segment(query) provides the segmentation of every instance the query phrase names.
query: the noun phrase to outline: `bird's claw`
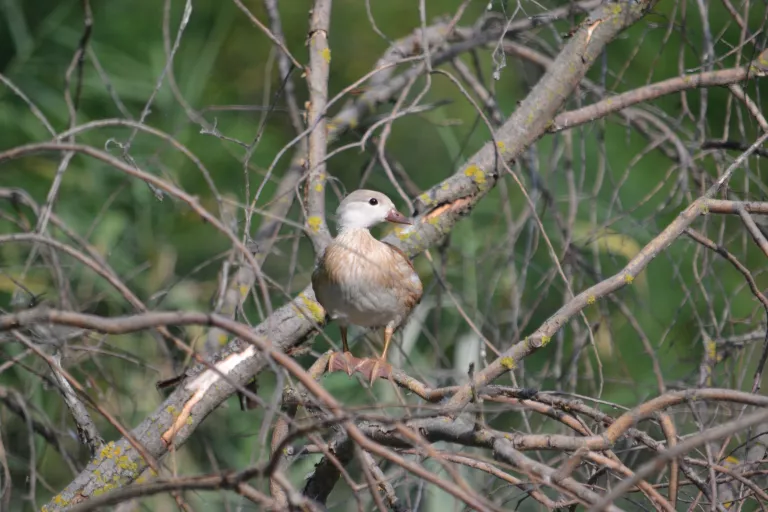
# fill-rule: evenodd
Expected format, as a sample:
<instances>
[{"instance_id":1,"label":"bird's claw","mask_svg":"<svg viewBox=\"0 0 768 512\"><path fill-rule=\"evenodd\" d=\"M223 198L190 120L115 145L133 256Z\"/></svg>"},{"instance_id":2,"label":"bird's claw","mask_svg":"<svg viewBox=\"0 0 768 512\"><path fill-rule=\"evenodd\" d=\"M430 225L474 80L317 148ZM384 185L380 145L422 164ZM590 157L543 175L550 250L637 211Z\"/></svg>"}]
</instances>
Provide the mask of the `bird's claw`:
<instances>
[{"instance_id":1,"label":"bird's claw","mask_svg":"<svg viewBox=\"0 0 768 512\"><path fill-rule=\"evenodd\" d=\"M328 372L344 371L350 376L354 373L358 372L372 384L378 378L389 378L392 371L392 366L384 360L379 358L373 359L372 358L360 359L355 357L349 352L337 353L332 353L329 359Z\"/></svg>"}]
</instances>

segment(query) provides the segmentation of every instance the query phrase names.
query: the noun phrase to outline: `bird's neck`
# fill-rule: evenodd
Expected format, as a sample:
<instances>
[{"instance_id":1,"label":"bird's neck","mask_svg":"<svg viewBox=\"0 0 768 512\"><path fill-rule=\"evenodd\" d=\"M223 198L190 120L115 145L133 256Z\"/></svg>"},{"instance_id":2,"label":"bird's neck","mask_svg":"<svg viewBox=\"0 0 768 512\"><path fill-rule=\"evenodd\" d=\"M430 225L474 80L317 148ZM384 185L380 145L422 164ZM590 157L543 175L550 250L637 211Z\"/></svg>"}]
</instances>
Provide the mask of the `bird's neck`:
<instances>
[{"instance_id":1,"label":"bird's neck","mask_svg":"<svg viewBox=\"0 0 768 512\"><path fill-rule=\"evenodd\" d=\"M339 240L347 240L374 239L370 231L367 227L347 226L342 226L340 229L336 238Z\"/></svg>"},{"instance_id":2,"label":"bird's neck","mask_svg":"<svg viewBox=\"0 0 768 512\"><path fill-rule=\"evenodd\" d=\"M343 254L350 264L358 264L362 261L377 261L380 256L385 253L384 249L387 245L374 238L367 228L347 228L340 231L331 244L339 254Z\"/></svg>"}]
</instances>

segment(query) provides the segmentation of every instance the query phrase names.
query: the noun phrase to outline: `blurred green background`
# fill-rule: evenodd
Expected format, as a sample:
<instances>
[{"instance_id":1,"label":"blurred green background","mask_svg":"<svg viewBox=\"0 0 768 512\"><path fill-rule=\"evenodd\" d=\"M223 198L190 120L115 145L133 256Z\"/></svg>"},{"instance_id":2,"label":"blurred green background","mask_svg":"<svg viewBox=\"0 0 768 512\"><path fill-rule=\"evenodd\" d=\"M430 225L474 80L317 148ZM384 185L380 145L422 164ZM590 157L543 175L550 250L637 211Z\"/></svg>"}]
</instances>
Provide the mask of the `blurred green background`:
<instances>
[{"instance_id":1,"label":"blurred green background","mask_svg":"<svg viewBox=\"0 0 768 512\"><path fill-rule=\"evenodd\" d=\"M618 271L708 185L699 179L721 173L736 153L700 151L702 141L724 139L752 143L760 129L745 108L722 88L709 90L703 105L700 91L658 99L646 107L678 135L695 159L694 169L682 170L618 115L543 139L512 166L537 204L538 214L576 293ZM659 256L633 284L584 311L596 343L574 355L574 348L589 343L583 320L577 319L515 372L516 384L546 390L577 392L629 407L659 393L647 347L655 354L666 386L700 386L708 341L756 331L765 322L740 273L684 237ZM408 358L395 356L395 363L433 386L464 382L470 360L494 359L465 320L469 317L493 346L503 348L532 332L562 305L568 294L535 221L530 217L516 225L527 205L516 182L509 175L453 232L447 245L415 260L426 289L425 306L406 335ZM279 150L295 137L281 96L272 112L265 112L281 83L269 40L230 2L196 1L172 67L180 96L223 136L251 144L265 115L265 125L245 176L243 146L205 132L174 95L166 75L144 122L172 136L201 160L223 196L243 206L258 187ZM149 307L170 310L209 310L230 245L224 236L171 196L158 200L148 186L88 157L76 155L65 172L53 211L74 231L88 240ZM93 30L85 59L76 124L112 118L138 119L164 71L163 21L165 2L155 0L93 2ZM83 33L82 2L73 0L1 0L0 5L0 72L35 104L58 133L68 129L64 77ZM621 92L701 68L705 34L692 2L665 3L615 41L587 76L610 91ZM448 78L434 74L423 102L451 101L446 106L396 120L387 144L390 161L402 166L422 192L447 177L490 138L474 108ZM150 335L78 338L69 349L68 369L124 424L131 428L163 401L154 384L174 372ZM234 399L215 412L167 464L185 476L266 461L263 409L241 413ZM0 405L0 429L13 482L12 510L36 509L74 478L59 452L30 432L21 415ZM331 97L370 71L390 44L372 29L364 1L335 0L329 39L332 55L329 91ZM22 354L21 361L0 372L0 386L18 392L33 418L65 436L64 446L80 465L88 461L60 395L40 377L48 370L10 337L0 339L0 364ZM138 132L129 151L138 166L198 197L205 208L218 215L217 203L198 167L173 146L150 134ZM263 269L278 285L269 288L273 308L307 285L313 262L312 247L296 228L285 227ZM492 87L502 114L508 116L542 74L540 67L482 48L475 53L485 83ZM0 244L0 307L8 311L17 282L56 306L60 298L49 269L39 255L25 272L29 244ZM128 314L134 310L103 280L74 260L61 255L76 309L106 315ZM0 151L53 137L20 97L0 84ZM43 205L60 161L57 154L37 154L0 165L0 187L23 189ZM710 216L694 225L737 255L764 288L765 256L756 250L736 219ZM330 375L322 383L340 399L359 410L402 415L395 393L381 381L369 392L345 375ZM755 55L752 44L734 52L741 31L718 2L708 7L717 70L745 63ZM371 12L380 30L392 41L408 35L419 26L418 1L370 0ZM719 363L707 383L749 390L760 346L748 344ZM279 1L287 45L299 62L305 62L309 1ZM358 188L375 149L344 151L327 162L337 190ZM566 4L559 2L494 2L471 1L459 25L470 26L488 9L517 20ZM583 14L523 33L518 40L551 57ZM112 126L79 133L76 141L119 155L132 129ZM752 158L731 184L739 197L764 200L761 161ZM0 235L22 231L37 222L30 208L0 201ZM487 405L494 428L524 428L521 413ZM190 504L217 508L241 503L236 495L189 493ZM267 206L294 152L290 149L277 164L256 206ZM380 165L374 165L366 186L387 192L405 209ZM421 509L436 510L456 506L445 494L427 486ZM427 21L456 12L459 0L427 1ZM315 455L293 463L288 473L298 487L317 459ZM284 382L267 372L259 378L260 395L269 401ZM192 327L174 331L201 351L205 330ZM174 41L185 2L173 0L170 11L170 40ZM487 492L513 505L523 493L495 484ZM240 318L256 324L268 308L248 301ZM306 367L330 345L320 335L301 361ZM147 510L174 510L170 499L158 496L141 502ZM328 505L344 511L349 490L340 482ZM765 20L765 6L754 5L748 23L756 31ZM752 80L741 86L761 106L766 92ZM299 71L293 73L300 106L307 100L306 85ZM398 487L415 500L416 483L401 473ZM569 101L569 110L596 100L582 90ZM533 431L557 431L559 427L532 415ZM264 24L268 20L261 1L244 2ZM110 441L119 434L96 416L102 435ZM333 148L361 139L362 130L346 134ZM357 341L354 351L377 351L379 345ZM408 96L414 98L428 83L421 78ZM328 193L328 211L333 212L339 198ZM325 334L338 341L337 326L330 325ZM295 204L288 217L303 222ZM434 272L442 276L451 293L444 292ZM183 354L173 352L178 367L186 362ZM59 229L50 229L52 236L68 242ZM78 82L76 72L69 87L74 96ZM242 235L243 212L237 211Z\"/></svg>"}]
</instances>

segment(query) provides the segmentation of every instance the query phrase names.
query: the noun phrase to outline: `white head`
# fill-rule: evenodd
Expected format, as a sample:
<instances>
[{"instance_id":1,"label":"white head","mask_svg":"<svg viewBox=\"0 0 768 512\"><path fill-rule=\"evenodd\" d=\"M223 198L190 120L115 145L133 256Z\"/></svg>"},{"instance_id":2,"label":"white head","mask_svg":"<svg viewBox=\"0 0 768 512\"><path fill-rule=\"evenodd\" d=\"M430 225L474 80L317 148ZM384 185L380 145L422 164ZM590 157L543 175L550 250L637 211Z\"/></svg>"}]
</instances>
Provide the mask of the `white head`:
<instances>
[{"instance_id":1,"label":"white head","mask_svg":"<svg viewBox=\"0 0 768 512\"><path fill-rule=\"evenodd\" d=\"M343 199L336 212L339 230L343 231L347 229L360 228L368 229L384 221L403 224L412 224L409 220L396 209L392 201L384 194L371 190L361 189L353 192Z\"/></svg>"}]
</instances>

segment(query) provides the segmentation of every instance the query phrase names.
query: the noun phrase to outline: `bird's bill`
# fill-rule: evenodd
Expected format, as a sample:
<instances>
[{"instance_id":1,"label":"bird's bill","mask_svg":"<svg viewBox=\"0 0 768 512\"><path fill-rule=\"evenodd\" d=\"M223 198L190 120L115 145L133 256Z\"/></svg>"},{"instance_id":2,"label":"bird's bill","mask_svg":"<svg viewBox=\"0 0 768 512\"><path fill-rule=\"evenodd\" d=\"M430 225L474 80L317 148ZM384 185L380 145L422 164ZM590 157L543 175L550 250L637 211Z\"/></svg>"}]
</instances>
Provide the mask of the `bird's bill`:
<instances>
[{"instance_id":1,"label":"bird's bill","mask_svg":"<svg viewBox=\"0 0 768 512\"><path fill-rule=\"evenodd\" d=\"M412 224L412 222L401 213L393 208L386 216L386 220L393 223L404 224Z\"/></svg>"}]
</instances>

